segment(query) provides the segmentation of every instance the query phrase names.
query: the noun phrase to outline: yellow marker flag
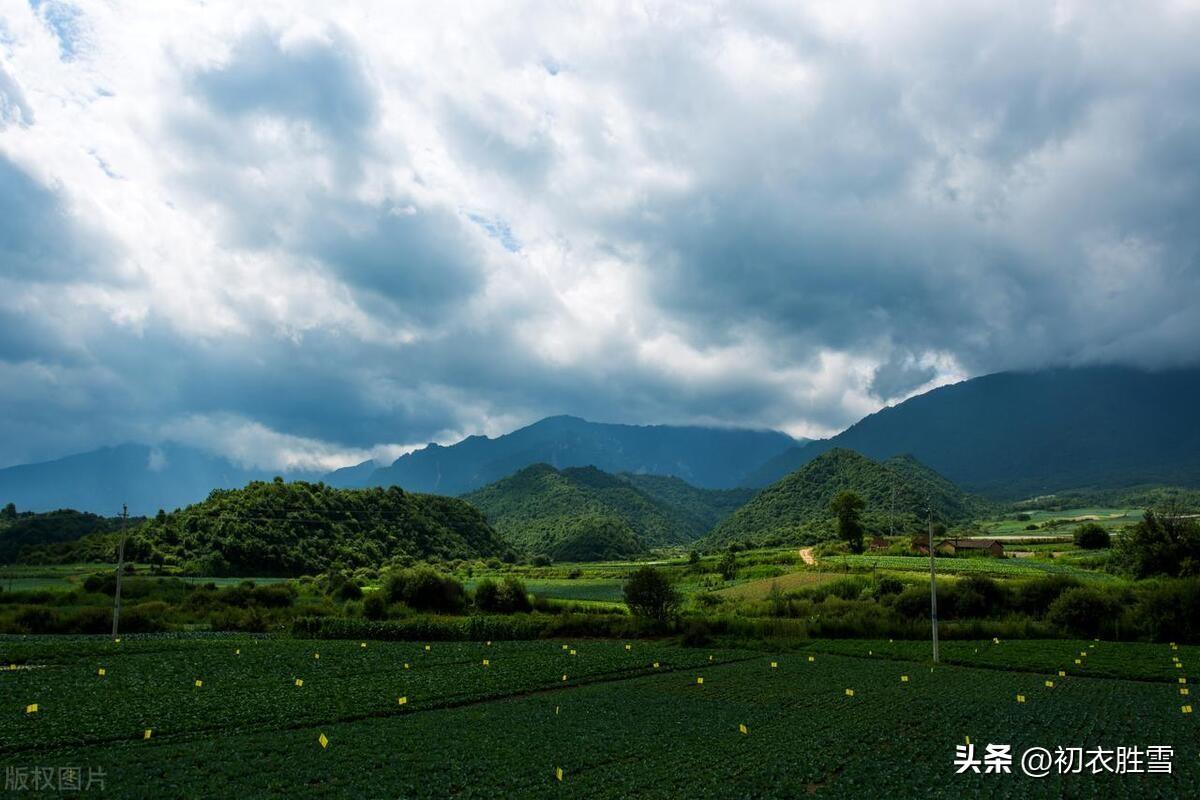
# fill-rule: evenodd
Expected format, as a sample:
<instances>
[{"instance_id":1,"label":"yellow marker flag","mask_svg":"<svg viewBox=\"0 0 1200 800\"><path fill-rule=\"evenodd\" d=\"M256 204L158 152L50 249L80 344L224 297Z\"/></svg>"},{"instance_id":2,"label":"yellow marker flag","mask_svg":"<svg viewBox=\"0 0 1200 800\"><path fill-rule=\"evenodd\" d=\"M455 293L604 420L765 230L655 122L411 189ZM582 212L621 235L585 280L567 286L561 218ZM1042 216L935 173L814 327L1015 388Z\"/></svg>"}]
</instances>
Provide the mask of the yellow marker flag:
<instances>
[{"instance_id":1,"label":"yellow marker flag","mask_svg":"<svg viewBox=\"0 0 1200 800\"><path fill-rule=\"evenodd\" d=\"M810 662L814 662L815 661L815 657L810 655L807 660Z\"/></svg>"},{"instance_id":2,"label":"yellow marker flag","mask_svg":"<svg viewBox=\"0 0 1200 800\"><path fill-rule=\"evenodd\" d=\"M1175 667L1180 669L1183 668L1183 664L1178 662L1176 662L1175 665Z\"/></svg>"},{"instance_id":3,"label":"yellow marker flag","mask_svg":"<svg viewBox=\"0 0 1200 800\"><path fill-rule=\"evenodd\" d=\"M559 715L560 711L560 706L556 705L555 710L555 714L558 715Z\"/></svg>"},{"instance_id":4,"label":"yellow marker flag","mask_svg":"<svg viewBox=\"0 0 1200 800\"><path fill-rule=\"evenodd\" d=\"M404 669L410 669L410 664L406 662L405 664L404 662Z\"/></svg>"},{"instance_id":5,"label":"yellow marker flag","mask_svg":"<svg viewBox=\"0 0 1200 800\"><path fill-rule=\"evenodd\" d=\"M1045 680L1044 684L1046 688L1053 688L1055 683L1051 680Z\"/></svg>"},{"instance_id":6,"label":"yellow marker flag","mask_svg":"<svg viewBox=\"0 0 1200 800\"><path fill-rule=\"evenodd\" d=\"M27 714L30 714L38 712L39 708L37 703L27 705L25 710Z\"/></svg>"},{"instance_id":7,"label":"yellow marker flag","mask_svg":"<svg viewBox=\"0 0 1200 800\"><path fill-rule=\"evenodd\" d=\"M1081 657L1085 657L1088 655L1086 651L1081 651L1080 654Z\"/></svg>"},{"instance_id":8,"label":"yellow marker flag","mask_svg":"<svg viewBox=\"0 0 1200 800\"><path fill-rule=\"evenodd\" d=\"M566 674L563 674L562 677L562 681L565 682L567 681L568 677Z\"/></svg>"},{"instance_id":9,"label":"yellow marker flag","mask_svg":"<svg viewBox=\"0 0 1200 800\"><path fill-rule=\"evenodd\" d=\"M708 659L710 662L713 661L713 656L709 654Z\"/></svg>"},{"instance_id":10,"label":"yellow marker flag","mask_svg":"<svg viewBox=\"0 0 1200 800\"><path fill-rule=\"evenodd\" d=\"M659 662L655 661L652 665L654 669L658 669L660 666Z\"/></svg>"},{"instance_id":11,"label":"yellow marker flag","mask_svg":"<svg viewBox=\"0 0 1200 800\"><path fill-rule=\"evenodd\" d=\"M1058 673L1059 677L1066 677L1066 673L1065 670L1060 670Z\"/></svg>"},{"instance_id":12,"label":"yellow marker flag","mask_svg":"<svg viewBox=\"0 0 1200 800\"><path fill-rule=\"evenodd\" d=\"M483 659L481 664L485 667L488 667L490 663L488 659Z\"/></svg>"},{"instance_id":13,"label":"yellow marker flag","mask_svg":"<svg viewBox=\"0 0 1200 800\"><path fill-rule=\"evenodd\" d=\"M492 642L490 640L485 642L486 646L491 646Z\"/></svg>"},{"instance_id":14,"label":"yellow marker flag","mask_svg":"<svg viewBox=\"0 0 1200 800\"><path fill-rule=\"evenodd\" d=\"M194 684L196 688L200 688L203 684L202 680L198 679L196 679Z\"/></svg>"},{"instance_id":15,"label":"yellow marker flag","mask_svg":"<svg viewBox=\"0 0 1200 800\"><path fill-rule=\"evenodd\" d=\"M994 637L993 639L993 643L995 644L999 644L1000 642L999 638L998 637Z\"/></svg>"},{"instance_id":16,"label":"yellow marker flag","mask_svg":"<svg viewBox=\"0 0 1200 800\"><path fill-rule=\"evenodd\" d=\"M697 677L696 681L697 685L703 685L704 681L703 677Z\"/></svg>"},{"instance_id":17,"label":"yellow marker flag","mask_svg":"<svg viewBox=\"0 0 1200 800\"><path fill-rule=\"evenodd\" d=\"M772 661L770 665L772 669L776 669L778 667L778 663L774 661Z\"/></svg>"},{"instance_id":18,"label":"yellow marker flag","mask_svg":"<svg viewBox=\"0 0 1200 800\"><path fill-rule=\"evenodd\" d=\"M406 696L402 696L398 698L398 705L406 705L407 703L407 698Z\"/></svg>"},{"instance_id":19,"label":"yellow marker flag","mask_svg":"<svg viewBox=\"0 0 1200 800\"><path fill-rule=\"evenodd\" d=\"M431 646L427 644L427 645L424 646L424 650L426 651L430 651L431 650Z\"/></svg>"},{"instance_id":20,"label":"yellow marker flag","mask_svg":"<svg viewBox=\"0 0 1200 800\"><path fill-rule=\"evenodd\" d=\"M235 649L235 655L240 655L240 647L239 649Z\"/></svg>"},{"instance_id":21,"label":"yellow marker flag","mask_svg":"<svg viewBox=\"0 0 1200 800\"><path fill-rule=\"evenodd\" d=\"M747 726L743 723L744 724L739 724L739 731L744 735L748 735L748 730Z\"/></svg>"},{"instance_id":22,"label":"yellow marker flag","mask_svg":"<svg viewBox=\"0 0 1200 800\"><path fill-rule=\"evenodd\" d=\"M964 736L965 743L968 745L971 743L969 735L965 735L967 736Z\"/></svg>"},{"instance_id":23,"label":"yellow marker flag","mask_svg":"<svg viewBox=\"0 0 1200 800\"><path fill-rule=\"evenodd\" d=\"M105 676L106 674L106 669L102 667L98 669L98 675L101 676Z\"/></svg>"},{"instance_id":24,"label":"yellow marker flag","mask_svg":"<svg viewBox=\"0 0 1200 800\"><path fill-rule=\"evenodd\" d=\"M1082 663L1081 659L1075 659L1074 662L1077 665L1081 665Z\"/></svg>"},{"instance_id":25,"label":"yellow marker flag","mask_svg":"<svg viewBox=\"0 0 1200 800\"><path fill-rule=\"evenodd\" d=\"M321 733L318 739L319 745L324 749L328 747L329 741L325 734Z\"/></svg>"},{"instance_id":26,"label":"yellow marker flag","mask_svg":"<svg viewBox=\"0 0 1200 800\"><path fill-rule=\"evenodd\" d=\"M575 649L571 649L569 654L572 656L576 656L577 654L576 650Z\"/></svg>"},{"instance_id":27,"label":"yellow marker flag","mask_svg":"<svg viewBox=\"0 0 1200 800\"><path fill-rule=\"evenodd\" d=\"M1192 713L1192 706L1190 704L1181 706L1181 710L1183 714L1188 714Z\"/></svg>"},{"instance_id":28,"label":"yellow marker flag","mask_svg":"<svg viewBox=\"0 0 1200 800\"><path fill-rule=\"evenodd\" d=\"M314 659L319 659L320 657L319 652L314 653Z\"/></svg>"},{"instance_id":29,"label":"yellow marker flag","mask_svg":"<svg viewBox=\"0 0 1200 800\"><path fill-rule=\"evenodd\" d=\"M564 770L560 767L556 767L556 778L559 782L563 782Z\"/></svg>"},{"instance_id":30,"label":"yellow marker flag","mask_svg":"<svg viewBox=\"0 0 1200 800\"><path fill-rule=\"evenodd\" d=\"M566 644L563 644L562 647L563 650L568 650L569 648L570 647Z\"/></svg>"},{"instance_id":31,"label":"yellow marker flag","mask_svg":"<svg viewBox=\"0 0 1200 800\"><path fill-rule=\"evenodd\" d=\"M900 681L903 682L909 682L909 676L907 675L901 675L900 677Z\"/></svg>"},{"instance_id":32,"label":"yellow marker flag","mask_svg":"<svg viewBox=\"0 0 1200 800\"><path fill-rule=\"evenodd\" d=\"M122 640L119 638L117 638L113 641L117 644L120 644Z\"/></svg>"},{"instance_id":33,"label":"yellow marker flag","mask_svg":"<svg viewBox=\"0 0 1200 800\"><path fill-rule=\"evenodd\" d=\"M360 645L361 648L365 648L367 647L367 643L366 642L362 642Z\"/></svg>"},{"instance_id":34,"label":"yellow marker flag","mask_svg":"<svg viewBox=\"0 0 1200 800\"><path fill-rule=\"evenodd\" d=\"M1015 696L1018 703L1025 703L1025 697L1023 694L1019 694Z\"/></svg>"},{"instance_id":35,"label":"yellow marker flag","mask_svg":"<svg viewBox=\"0 0 1200 800\"><path fill-rule=\"evenodd\" d=\"M144 729L143 740L150 740L152 733L152 729Z\"/></svg>"},{"instance_id":36,"label":"yellow marker flag","mask_svg":"<svg viewBox=\"0 0 1200 800\"><path fill-rule=\"evenodd\" d=\"M869 650L868 656L873 656L873 650Z\"/></svg>"},{"instance_id":37,"label":"yellow marker flag","mask_svg":"<svg viewBox=\"0 0 1200 800\"><path fill-rule=\"evenodd\" d=\"M297 678L294 683L296 687L302 687L304 683L302 679Z\"/></svg>"},{"instance_id":38,"label":"yellow marker flag","mask_svg":"<svg viewBox=\"0 0 1200 800\"><path fill-rule=\"evenodd\" d=\"M632 649L630 644L626 644L625 646L625 650L629 651Z\"/></svg>"},{"instance_id":39,"label":"yellow marker flag","mask_svg":"<svg viewBox=\"0 0 1200 800\"><path fill-rule=\"evenodd\" d=\"M1182 684L1186 684L1187 683L1187 679L1185 677L1181 677L1178 679L1178 683Z\"/></svg>"},{"instance_id":40,"label":"yellow marker flag","mask_svg":"<svg viewBox=\"0 0 1200 800\"><path fill-rule=\"evenodd\" d=\"M1180 695L1183 696L1189 696L1189 689L1185 687L1181 687L1179 690Z\"/></svg>"},{"instance_id":41,"label":"yellow marker flag","mask_svg":"<svg viewBox=\"0 0 1200 800\"><path fill-rule=\"evenodd\" d=\"M848 687L845 691L845 695L849 697L853 697L854 695L854 690Z\"/></svg>"}]
</instances>

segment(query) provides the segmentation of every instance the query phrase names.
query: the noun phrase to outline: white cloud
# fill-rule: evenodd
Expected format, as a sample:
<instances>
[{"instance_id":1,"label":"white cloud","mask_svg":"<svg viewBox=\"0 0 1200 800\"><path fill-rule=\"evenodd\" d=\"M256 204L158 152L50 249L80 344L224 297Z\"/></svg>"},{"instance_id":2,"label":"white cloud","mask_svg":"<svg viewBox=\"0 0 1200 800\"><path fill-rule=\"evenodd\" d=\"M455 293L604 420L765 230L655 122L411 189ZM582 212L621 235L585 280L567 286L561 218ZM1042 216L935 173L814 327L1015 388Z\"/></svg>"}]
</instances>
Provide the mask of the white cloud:
<instances>
[{"instance_id":1,"label":"white cloud","mask_svg":"<svg viewBox=\"0 0 1200 800\"><path fill-rule=\"evenodd\" d=\"M465 433L497 433L552 412L634 422L705 422L777 426L805 436L832 432L880 406L936 385L996 369L1070 363L1194 364L1200 356L1196 219L1200 207L1199 12L1194 4L1148 3L1126 8L1074 3L896 4L884 3L548 4L240 3L7 3L0 15L0 209L15 208L0 225L0 371L23 382L0 389L0 464L176 429L261 465L338 465Z\"/></svg>"}]
</instances>

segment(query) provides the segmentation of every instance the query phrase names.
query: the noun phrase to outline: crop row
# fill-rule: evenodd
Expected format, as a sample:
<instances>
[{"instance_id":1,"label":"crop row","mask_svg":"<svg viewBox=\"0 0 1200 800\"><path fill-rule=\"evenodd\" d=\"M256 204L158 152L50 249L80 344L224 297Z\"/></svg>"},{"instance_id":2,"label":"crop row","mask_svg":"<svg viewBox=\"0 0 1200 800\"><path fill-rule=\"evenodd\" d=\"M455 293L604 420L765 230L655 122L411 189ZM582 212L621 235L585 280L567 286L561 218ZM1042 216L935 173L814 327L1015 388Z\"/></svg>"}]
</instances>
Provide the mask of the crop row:
<instances>
[{"instance_id":1,"label":"crop row","mask_svg":"<svg viewBox=\"0 0 1200 800\"><path fill-rule=\"evenodd\" d=\"M190 735L30 753L48 763L105 763L112 794L136 795L153 786L157 795L212 796L236 785L243 794L295 793L297 787L317 787L331 796L480 797L793 797L815 792L834 797L1058 797L1062 796L1181 797L1200 794L1195 754L1198 732L1195 718L1182 714L1171 686L1130 681L1066 679L1046 688L1042 675L947 666L932 670L918 663L799 651L720 663L695 650L700 660L674 672L652 672L626 680L599 681L549 693L523 693L465 706L428 708L405 714L227 732L198 731ZM955 775L953 749L967 738L980 743L1008 743L1019 753L1027 746L1170 745L1176 750L1171 775L1082 775L1033 781L1017 775ZM545 648L531 653L554 670L563 657ZM327 749L316 743L320 734L327 736Z\"/></svg>"}]
</instances>

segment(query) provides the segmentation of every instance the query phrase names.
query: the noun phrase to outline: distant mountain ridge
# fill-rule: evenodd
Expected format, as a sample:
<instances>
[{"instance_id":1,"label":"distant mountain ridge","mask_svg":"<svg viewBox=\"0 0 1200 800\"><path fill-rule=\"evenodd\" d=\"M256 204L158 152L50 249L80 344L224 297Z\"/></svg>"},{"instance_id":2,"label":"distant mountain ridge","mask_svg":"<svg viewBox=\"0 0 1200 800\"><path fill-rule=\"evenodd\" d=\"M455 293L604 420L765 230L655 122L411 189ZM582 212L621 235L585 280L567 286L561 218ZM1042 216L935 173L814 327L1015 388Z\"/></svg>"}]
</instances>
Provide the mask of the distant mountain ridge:
<instances>
[{"instance_id":1,"label":"distant mountain ridge","mask_svg":"<svg viewBox=\"0 0 1200 800\"><path fill-rule=\"evenodd\" d=\"M376 486L399 485L407 490L456 495L467 493L539 462L558 468L592 466L609 473L625 472L676 476L699 488L721 489L738 487L747 473L797 443L795 439L779 431L663 425L642 426L591 422L572 416L553 416L496 438L472 436L450 446L431 445L400 457L392 465L375 469L360 485ZM327 476L329 482L362 481L362 469L354 468Z\"/></svg>"},{"instance_id":2,"label":"distant mountain ridge","mask_svg":"<svg viewBox=\"0 0 1200 800\"><path fill-rule=\"evenodd\" d=\"M849 449L835 448L823 453L762 491L718 525L700 544L704 547L718 547L735 541L761 543L769 539L797 543L829 537L834 529L830 502L840 491L849 490L859 494L867 504L862 515L868 527L880 531L904 532L925 520L927 508L932 508L934 519L944 523L963 522L994 510L988 501L970 495L911 456L896 456L880 463Z\"/></svg>"},{"instance_id":3,"label":"distant mountain ridge","mask_svg":"<svg viewBox=\"0 0 1200 800\"><path fill-rule=\"evenodd\" d=\"M747 477L749 486L767 486L833 448L849 448L877 460L906 452L965 489L998 499L1014 499L1084 488L1115 488L1154 484L1200 487L1200 369L1183 369L1153 372L1113 367L1096 367L992 374L939 388L870 415L831 439L803 443L771 459Z\"/></svg>"},{"instance_id":4,"label":"distant mountain ridge","mask_svg":"<svg viewBox=\"0 0 1200 800\"><path fill-rule=\"evenodd\" d=\"M316 478L315 474L299 472L286 473L241 467L228 459L177 443L166 442L156 446L132 443L100 449L55 460L0 469L0 503L13 502L20 510L45 511L72 509L108 516L120 514L122 502L128 504L130 515L152 515L160 508L168 511L203 500L213 489L241 487L255 480L267 480L278 474L293 479Z\"/></svg>"}]
</instances>

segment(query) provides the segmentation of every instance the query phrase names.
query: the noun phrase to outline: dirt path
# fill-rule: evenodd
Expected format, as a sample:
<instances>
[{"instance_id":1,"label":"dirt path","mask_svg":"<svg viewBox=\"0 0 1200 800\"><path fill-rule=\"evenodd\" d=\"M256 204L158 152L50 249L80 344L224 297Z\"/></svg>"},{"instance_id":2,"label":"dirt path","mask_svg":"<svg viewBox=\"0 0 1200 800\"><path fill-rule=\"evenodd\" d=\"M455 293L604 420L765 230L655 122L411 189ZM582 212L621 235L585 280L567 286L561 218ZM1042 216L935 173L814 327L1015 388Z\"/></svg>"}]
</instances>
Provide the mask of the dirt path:
<instances>
[{"instance_id":1,"label":"dirt path","mask_svg":"<svg viewBox=\"0 0 1200 800\"><path fill-rule=\"evenodd\" d=\"M803 561L806 565L815 566L817 562L813 554L813 548L809 547L799 549L799 554Z\"/></svg>"}]
</instances>

